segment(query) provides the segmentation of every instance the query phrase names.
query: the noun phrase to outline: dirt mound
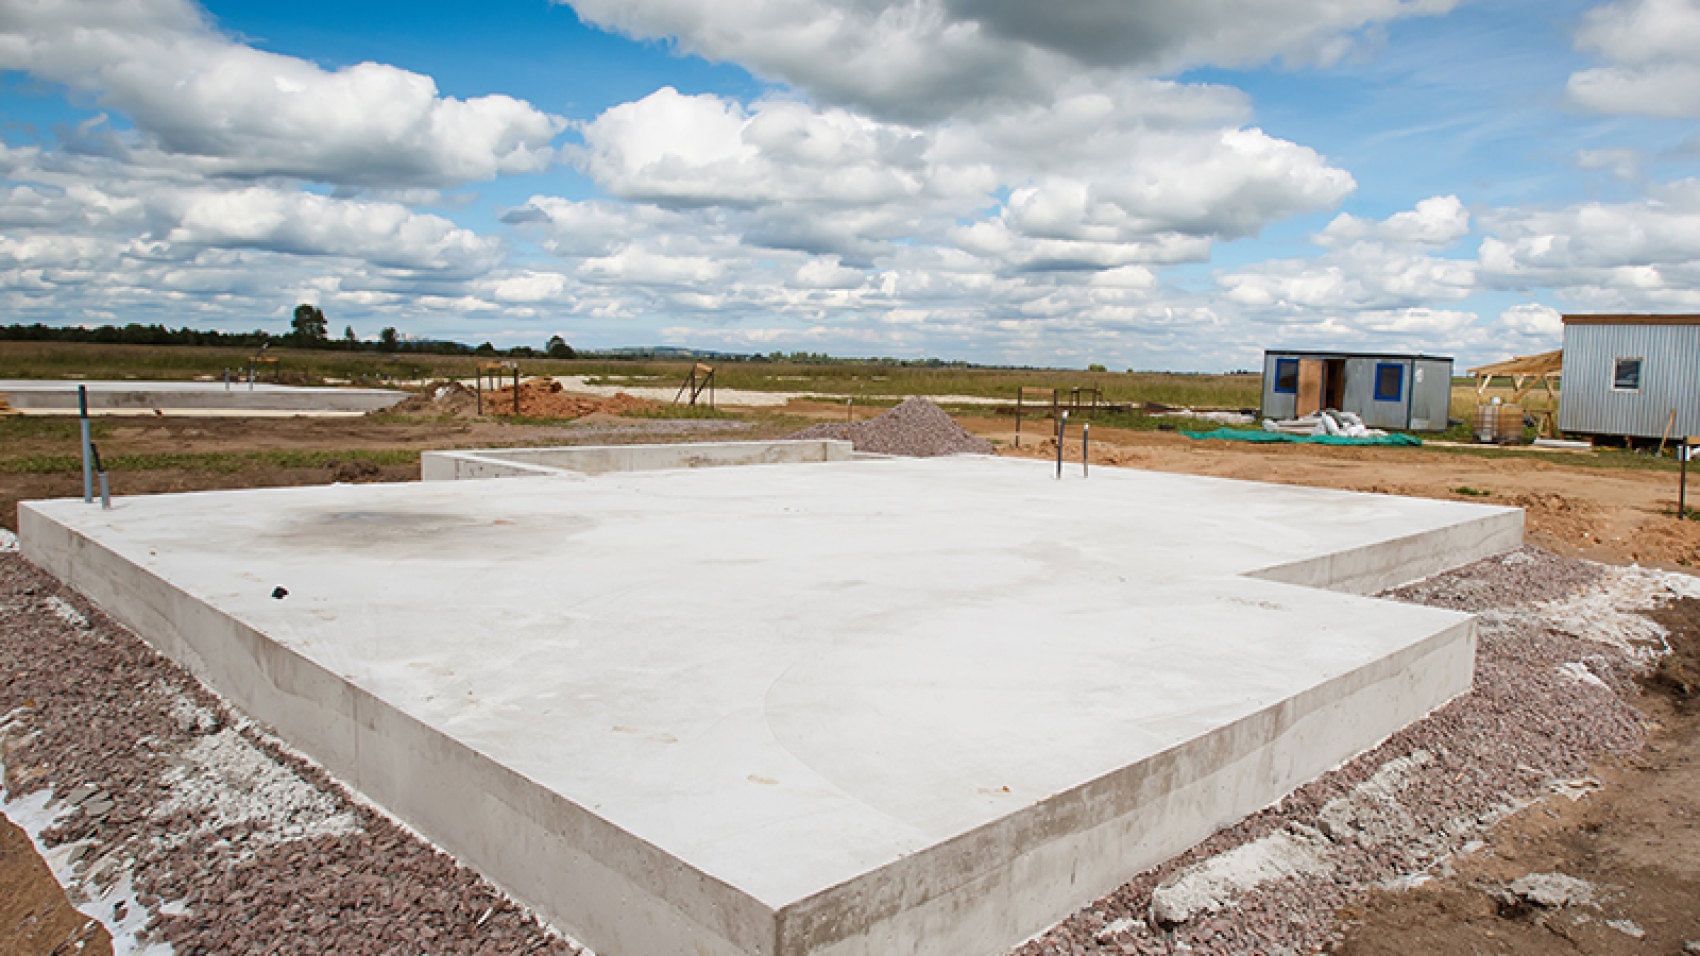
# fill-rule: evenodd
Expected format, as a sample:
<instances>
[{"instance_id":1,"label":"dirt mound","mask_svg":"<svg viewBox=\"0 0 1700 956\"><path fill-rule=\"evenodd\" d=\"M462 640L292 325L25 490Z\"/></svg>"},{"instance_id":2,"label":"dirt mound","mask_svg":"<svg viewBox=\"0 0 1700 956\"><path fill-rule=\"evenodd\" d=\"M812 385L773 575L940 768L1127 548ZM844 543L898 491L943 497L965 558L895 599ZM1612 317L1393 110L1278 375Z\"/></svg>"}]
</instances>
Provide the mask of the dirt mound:
<instances>
[{"instance_id":1,"label":"dirt mound","mask_svg":"<svg viewBox=\"0 0 1700 956\"><path fill-rule=\"evenodd\" d=\"M654 407L656 403L621 393L605 398L593 395L566 392L558 381L546 378L523 381L519 387L519 416L528 418L575 419L597 413L618 415ZM515 416L514 388L508 387L484 393L484 409L488 415Z\"/></svg>"},{"instance_id":2,"label":"dirt mound","mask_svg":"<svg viewBox=\"0 0 1700 956\"><path fill-rule=\"evenodd\" d=\"M575 419L594 414L620 415L632 411L653 407L655 403L622 393L609 398L565 392L560 383L551 379L533 379L520 383L518 416L547 419ZM470 419L478 416L479 397L474 389L452 380L433 383L394 406L373 414L418 417ZM483 393L482 401L484 415L515 416L514 388L510 386Z\"/></svg>"},{"instance_id":3,"label":"dirt mound","mask_svg":"<svg viewBox=\"0 0 1700 956\"><path fill-rule=\"evenodd\" d=\"M932 457L956 454L994 454L990 443L966 431L933 402L921 397L912 397L874 419L852 423L816 425L790 436L794 439L829 439L850 440L857 451L912 457Z\"/></svg>"},{"instance_id":4,"label":"dirt mound","mask_svg":"<svg viewBox=\"0 0 1700 956\"><path fill-rule=\"evenodd\" d=\"M392 407L369 413L373 415L396 415L412 417L455 418L471 418L477 415L477 398L474 391L458 382L450 381L436 381Z\"/></svg>"}]
</instances>

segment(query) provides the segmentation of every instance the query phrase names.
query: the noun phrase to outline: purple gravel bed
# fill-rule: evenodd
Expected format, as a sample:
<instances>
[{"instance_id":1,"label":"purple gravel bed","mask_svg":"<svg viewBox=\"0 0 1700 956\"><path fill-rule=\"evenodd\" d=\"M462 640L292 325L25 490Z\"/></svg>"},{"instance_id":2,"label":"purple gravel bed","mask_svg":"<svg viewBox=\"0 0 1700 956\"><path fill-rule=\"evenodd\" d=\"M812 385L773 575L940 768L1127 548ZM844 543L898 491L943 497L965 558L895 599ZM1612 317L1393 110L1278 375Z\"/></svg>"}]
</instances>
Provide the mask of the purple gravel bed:
<instances>
[{"instance_id":1,"label":"purple gravel bed","mask_svg":"<svg viewBox=\"0 0 1700 956\"><path fill-rule=\"evenodd\" d=\"M1506 808L1549 791L1551 782L1573 780L1601 755L1638 751L1644 742L1640 716L1621 696L1598 684L1566 679L1557 668L1578 660L1627 672L1634 666L1623 654L1596 643L1559 635L1507 611L1482 622L1473 690L1375 749L1116 890L1015 951L1020 956L1199 953L1268 955L1322 952L1339 940L1337 911L1365 899L1372 889L1435 866L1498 820ZM1236 897L1230 905L1177 926L1159 927L1152 918L1152 892L1182 870L1281 831L1326 849L1330 867L1326 874L1283 878ZM1508 608L1568 596L1599 578L1599 566L1528 547L1383 595L1441 607ZM1331 801L1349 797L1390 761L1425 753L1429 759L1404 775L1395 808L1386 808L1398 838L1374 840L1372 825L1330 836L1322 811Z\"/></svg>"},{"instance_id":2,"label":"purple gravel bed","mask_svg":"<svg viewBox=\"0 0 1700 956\"><path fill-rule=\"evenodd\" d=\"M12 715L3 743L7 791L13 798L48 787L61 797L94 790L78 808L41 836L47 845L92 841L78 866L83 879L97 880L102 857L130 860L137 900L155 914L145 936L172 945L178 955L255 953L446 954L575 953L575 949L478 876L381 814L351 799L325 773L241 722L180 669L16 554L0 553L0 715ZM294 777L346 825L341 833L291 837L272 822L249 820L218 826L217 811L206 807L171 808L170 774L196 746L222 734L221 740L256 751ZM163 902L186 908L180 915L160 915ZM185 700L201 717L184 719Z\"/></svg>"},{"instance_id":3,"label":"purple gravel bed","mask_svg":"<svg viewBox=\"0 0 1700 956\"><path fill-rule=\"evenodd\" d=\"M932 401L920 397L912 397L876 418L860 422L819 424L787 437L794 439L834 439L851 441L856 451L907 457L932 457L956 454L994 454L990 443L966 431Z\"/></svg>"}]
</instances>

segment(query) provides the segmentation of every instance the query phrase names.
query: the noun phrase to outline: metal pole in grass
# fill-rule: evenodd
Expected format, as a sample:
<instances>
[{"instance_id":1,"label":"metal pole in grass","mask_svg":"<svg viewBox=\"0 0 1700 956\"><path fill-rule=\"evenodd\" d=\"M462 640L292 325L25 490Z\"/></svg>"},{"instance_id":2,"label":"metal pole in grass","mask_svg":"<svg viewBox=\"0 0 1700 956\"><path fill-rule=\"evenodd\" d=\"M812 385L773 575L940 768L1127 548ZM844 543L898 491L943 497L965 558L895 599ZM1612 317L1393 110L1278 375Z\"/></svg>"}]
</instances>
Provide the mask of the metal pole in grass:
<instances>
[{"instance_id":1,"label":"metal pole in grass","mask_svg":"<svg viewBox=\"0 0 1700 956\"><path fill-rule=\"evenodd\" d=\"M1686 520L1686 511L1685 502L1687 465L1690 454L1689 436L1684 436L1677 450L1680 460L1679 499L1678 520Z\"/></svg>"},{"instance_id":2,"label":"metal pole in grass","mask_svg":"<svg viewBox=\"0 0 1700 956\"><path fill-rule=\"evenodd\" d=\"M1083 423L1082 442L1082 464L1083 468L1082 472L1083 478L1088 477L1089 461L1089 438L1090 422Z\"/></svg>"},{"instance_id":3,"label":"metal pole in grass","mask_svg":"<svg viewBox=\"0 0 1700 956\"><path fill-rule=\"evenodd\" d=\"M78 389L84 495L84 503L93 503L93 462L91 457L92 445L86 386L79 384Z\"/></svg>"},{"instance_id":4,"label":"metal pole in grass","mask_svg":"<svg viewBox=\"0 0 1700 956\"><path fill-rule=\"evenodd\" d=\"M1058 418L1057 437L1056 479L1060 480L1062 475L1063 459L1064 455L1063 450L1066 434L1066 428L1068 417L1068 411L1062 411Z\"/></svg>"}]
</instances>

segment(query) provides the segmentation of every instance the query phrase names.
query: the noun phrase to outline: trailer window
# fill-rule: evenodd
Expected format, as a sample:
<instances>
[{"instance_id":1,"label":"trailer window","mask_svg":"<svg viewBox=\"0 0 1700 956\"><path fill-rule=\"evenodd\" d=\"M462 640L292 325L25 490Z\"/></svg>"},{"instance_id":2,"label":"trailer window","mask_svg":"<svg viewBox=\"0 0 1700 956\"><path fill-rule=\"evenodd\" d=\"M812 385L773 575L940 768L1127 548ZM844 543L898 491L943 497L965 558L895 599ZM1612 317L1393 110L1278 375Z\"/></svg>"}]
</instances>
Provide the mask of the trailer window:
<instances>
[{"instance_id":1,"label":"trailer window","mask_svg":"<svg viewBox=\"0 0 1700 956\"><path fill-rule=\"evenodd\" d=\"M1376 367L1374 395L1376 401L1401 401L1403 397L1403 381L1404 365L1391 363L1378 363Z\"/></svg>"},{"instance_id":2,"label":"trailer window","mask_svg":"<svg viewBox=\"0 0 1700 956\"><path fill-rule=\"evenodd\" d=\"M1640 391L1641 384L1642 358L1617 358L1615 362L1613 381L1613 391Z\"/></svg>"},{"instance_id":3,"label":"trailer window","mask_svg":"<svg viewBox=\"0 0 1700 956\"><path fill-rule=\"evenodd\" d=\"M1277 359L1275 366L1275 378L1274 389L1275 393L1296 394L1299 368L1299 363L1297 359Z\"/></svg>"}]
</instances>

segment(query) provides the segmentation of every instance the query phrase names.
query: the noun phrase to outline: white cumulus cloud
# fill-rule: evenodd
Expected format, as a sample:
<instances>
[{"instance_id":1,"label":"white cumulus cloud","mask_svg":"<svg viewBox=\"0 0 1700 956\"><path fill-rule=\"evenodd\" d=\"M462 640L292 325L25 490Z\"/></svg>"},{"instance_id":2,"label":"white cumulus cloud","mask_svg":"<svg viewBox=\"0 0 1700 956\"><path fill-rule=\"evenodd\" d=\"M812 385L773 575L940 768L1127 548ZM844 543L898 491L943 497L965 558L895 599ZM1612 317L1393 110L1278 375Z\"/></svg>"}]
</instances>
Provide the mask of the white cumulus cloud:
<instances>
[{"instance_id":1,"label":"white cumulus cloud","mask_svg":"<svg viewBox=\"0 0 1700 956\"><path fill-rule=\"evenodd\" d=\"M257 50L222 33L188 0L135 0L119 4L89 0L10 0L0 5L0 70L20 71L94 97L102 106L127 115L142 135L134 150L139 160L153 152L211 175L291 177L321 182L378 185L448 185L543 169L555 158L551 143L565 123L511 96L491 95L464 100L440 95L432 78L370 61L330 72L302 59Z\"/></svg>"},{"instance_id":2,"label":"white cumulus cloud","mask_svg":"<svg viewBox=\"0 0 1700 956\"><path fill-rule=\"evenodd\" d=\"M1606 113L1624 113L1668 117L1700 116L1700 4L1692 0L1622 0L1589 10L1575 40L1578 48L1597 52L1608 64L1572 74L1567 87L1570 98L1580 106Z\"/></svg>"},{"instance_id":3,"label":"white cumulus cloud","mask_svg":"<svg viewBox=\"0 0 1700 956\"><path fill-rule=\"evenodd\" d=\"M824 102L855 107L878 116L910 121L934 120L983 103L1050 101L1058 85L1084 72L1130 71L1155 76L1198 65L1247 66L1281 56L1295 62L1332 62L1353 45L1358 31L1399 18L1447 12L1457 0L1148 0L1093 0L1047 5L1008 0L754 0L733 4L701 0L567 0L585 21L634 37L671 40L683 51L743 65L762 77L802 89Z\"/></svg>"},{"instance_id":4,"label":"white cumulus cloud","mask_svg":"<svg viewBox=\"0 0 1700 956\"><path fill-rule=\"evenodd\" d=\"M1321 246L1332 248L1363 241L1371 240L1392 245L1446 247L1469 233L1470 215L1456 195L1423 199L1412 210L1402 211L1380 221L1369 220L1342 213L1314 238Z\"/></svg>"}]
</instances>

